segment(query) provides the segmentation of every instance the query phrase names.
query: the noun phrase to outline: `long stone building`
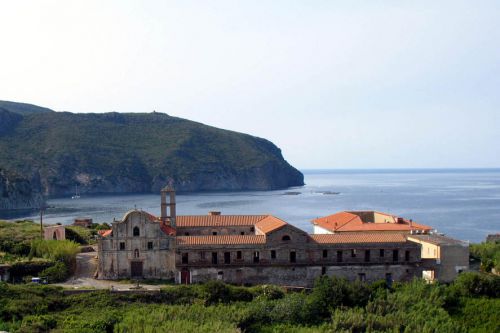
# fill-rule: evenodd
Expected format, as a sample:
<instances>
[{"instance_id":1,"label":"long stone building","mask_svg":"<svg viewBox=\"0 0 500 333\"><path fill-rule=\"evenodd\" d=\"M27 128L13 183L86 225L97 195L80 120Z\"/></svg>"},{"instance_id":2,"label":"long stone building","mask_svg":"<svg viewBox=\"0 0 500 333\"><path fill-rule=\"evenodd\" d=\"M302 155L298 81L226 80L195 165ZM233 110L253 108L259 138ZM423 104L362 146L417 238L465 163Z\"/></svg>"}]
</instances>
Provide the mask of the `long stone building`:
<instances>
[{"instance_id":1,"label":"long stone building","mask_svg":"<svg viewBox=\"0 0 500 333\"><path fill-rule=\"evenodd\" d=\"M103 279L136 278L170 279L187 284L216 279L235 284L259 284L268 283L293 286L311 286L316 278L324 274L369 281L384 279L390 281L400 281L423 276L432 279L441 279L438 268L444 263L436 257L422 256L422 249L426 248L427 240L418 238L429 233L430 227L413 224L400 230L393 225L405 224L402 219L378 212L343 212L340 216L343 220L355 219L359 226L350 232L337 232L334 221L330 229L326 220L313 220L316 234L310 234L271 215L223 215L218 212L212 212L203 216L176 216L175 190L168 186L161 193L161 217L156 217L141 210L133 210L126 213L122 220L113 222L111 230L102 233L98 243L98 278ZM434 245L439 246L439 240L454 244L460 254L444 256L452 261L446 263L448 268L442 280L451 280L462 270L467 270L468 244L432 234ZM368 232L362 224L380 225ZM377 214L384 214L388 219L377 220ZM453 246L445 249L446 253L457 251ZM358 222L354 216L361 217Z\"/></svg>"}]
</instances>

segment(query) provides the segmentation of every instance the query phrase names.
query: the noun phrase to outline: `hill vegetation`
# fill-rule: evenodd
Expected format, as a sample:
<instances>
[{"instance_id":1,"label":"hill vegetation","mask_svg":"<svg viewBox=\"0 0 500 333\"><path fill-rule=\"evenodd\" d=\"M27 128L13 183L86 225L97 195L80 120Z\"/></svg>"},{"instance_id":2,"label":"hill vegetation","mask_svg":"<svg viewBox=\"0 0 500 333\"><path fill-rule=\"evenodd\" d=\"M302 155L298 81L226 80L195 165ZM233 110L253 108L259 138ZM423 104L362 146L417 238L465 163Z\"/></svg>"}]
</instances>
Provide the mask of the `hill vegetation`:
<instances>
[{"instance_id":1,"label":"hill vegetation","mask_svg":"<svg viewBox=\"0 0 500 333\"><path fill-rule=\"evenodd\" d=\"M318 279L311 293L287 292L274 286L239 287L231 286L215 281L203 285L173 286L162 289L160 293L125 294L107 291L97 291L85 294L65 295L59 287L0 284L0 329L16 332L213 332L409 332L449 333L464 332L498 332L500 328L500 301L498 293L491 292L498 287L500 278L478 273L464 273L452 285L428 284L418 279L408 283L399 283L388 289L383 281L369 285L359 282L350 282L337 278L323 277Z\"/></svg>"},{"instance_id":2,"label":"hill vegetation","mask_svg":"<svg viewBox=\"0 0 500 333\"><path fill-rule=\"evenodd\" d=\"M283 159L280 149L267 140L240 133L220 129L160 113L144 113L124 114L116 113L94 114L75 114L67 112L29 112L29 108L19 106L14 114L12 105L3 103L0 115L10 125L0 132L0 167L16 172L31 180L33 186L38 186L45 195L54 196L71 195L77 184L81 193L157 192L172 178L178 191L219 190L267 190L303 185L303 175Z\"/></svg>"}]
</instances>

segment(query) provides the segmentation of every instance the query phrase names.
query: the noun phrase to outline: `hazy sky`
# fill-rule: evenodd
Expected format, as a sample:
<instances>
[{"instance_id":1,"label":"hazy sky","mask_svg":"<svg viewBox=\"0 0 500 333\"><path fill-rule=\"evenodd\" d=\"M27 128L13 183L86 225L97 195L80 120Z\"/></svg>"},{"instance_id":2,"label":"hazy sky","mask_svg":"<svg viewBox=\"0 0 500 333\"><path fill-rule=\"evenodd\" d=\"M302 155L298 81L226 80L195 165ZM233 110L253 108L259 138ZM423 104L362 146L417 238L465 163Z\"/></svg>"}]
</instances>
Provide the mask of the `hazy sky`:
<instances>
[{"instance_id":1,"label":"hazy sky","mask_svg":"<svg viewBox=\"0 0 500 333\"><path fill-rule=\"evenodd\" d=\"M500 167L500 1L372 1L271 1L68 1L24 1L0 0L0 99L26 102L73 112L150 112L154 110L216 126L267 138L279 146L288 161L298 168L479 167Z\"/></svg>"}]
</instances>

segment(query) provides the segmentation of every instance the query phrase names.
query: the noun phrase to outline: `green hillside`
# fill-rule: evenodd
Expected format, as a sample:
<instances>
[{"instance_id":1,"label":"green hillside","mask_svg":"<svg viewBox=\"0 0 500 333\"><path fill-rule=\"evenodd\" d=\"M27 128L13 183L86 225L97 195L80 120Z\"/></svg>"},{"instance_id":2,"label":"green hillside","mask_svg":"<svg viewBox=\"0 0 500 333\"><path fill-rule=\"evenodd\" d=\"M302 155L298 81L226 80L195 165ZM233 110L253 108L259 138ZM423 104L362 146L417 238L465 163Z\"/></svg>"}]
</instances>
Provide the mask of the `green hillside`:
<instances>
[{"instance_id":1,"label":"green hillside","mask_svg":"<svg viewBox=\"0 0 500 333\"><path fill-rule=\"evenodd\" d=\"M240 133L224 130L160 113L142 113L124 114L116 113L94 114L75 114L67 112L36 112L20 116L0 109L0 124L3 118L11 122L2 132L0 125L0 167L15 171L31 179L39 179L43 192L52 196L67 195L73 192L76 185L85 193L156 192L172 177L178 190L192 191L205 190L277 189L304 184L302 174L287 163L276 146L267 140Z\"/></svg>"},{"instance_id":2,"label":"green hillside","mask_svg":"<svg viewBox=\"0 0 500 333\"><path fill-rule=\"evenodd\" d=\"M34 113L49 112L54 112L51 109L34 105L32 104L24 103L20 103L8 101L1 101L0 99L0 108L2 108L11 112L17 113L22 115Z\"/></svg>"}]
</instances>

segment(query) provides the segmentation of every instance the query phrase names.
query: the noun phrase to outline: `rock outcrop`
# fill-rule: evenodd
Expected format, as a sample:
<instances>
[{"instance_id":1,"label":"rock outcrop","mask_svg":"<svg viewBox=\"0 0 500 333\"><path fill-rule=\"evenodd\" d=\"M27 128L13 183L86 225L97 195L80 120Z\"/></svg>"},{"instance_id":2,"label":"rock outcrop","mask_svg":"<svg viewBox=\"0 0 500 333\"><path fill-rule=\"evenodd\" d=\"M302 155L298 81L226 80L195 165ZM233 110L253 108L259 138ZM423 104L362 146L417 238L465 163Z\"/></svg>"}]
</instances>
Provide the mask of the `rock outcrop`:
<instances>
[{"instance_id":1,"label":"rock outcrop","mask_svg":"<svg viewBox=\"0 0 500 333\"><path fill-rule=\"evenodd\" d=\"M39 208L43 203L43 198L38 188L39 184L33 183L29 180L7 172L0 168L0 210L23 209L28 209Z\"/></svg>"}]
</instances>

